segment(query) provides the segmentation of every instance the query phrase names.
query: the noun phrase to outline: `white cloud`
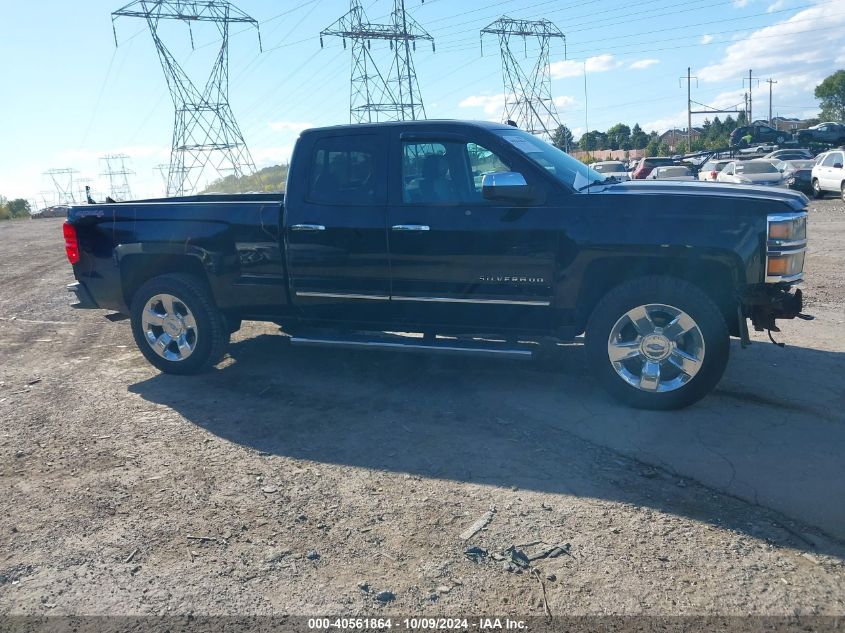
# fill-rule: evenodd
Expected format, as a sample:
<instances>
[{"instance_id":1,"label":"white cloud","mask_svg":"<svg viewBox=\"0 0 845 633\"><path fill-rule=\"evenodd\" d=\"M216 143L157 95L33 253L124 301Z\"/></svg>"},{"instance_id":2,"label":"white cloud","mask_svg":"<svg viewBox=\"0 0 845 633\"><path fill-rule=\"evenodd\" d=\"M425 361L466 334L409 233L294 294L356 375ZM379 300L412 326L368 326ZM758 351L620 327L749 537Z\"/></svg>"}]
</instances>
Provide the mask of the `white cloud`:
<instances>
[{"instance_id":1,"label":"white cloud","mask_svg":"<svg viewBox=\"0 0 845 633\"><path fill-rule=\"evenodd\" d=\"M748 5L749 0L733 0L733 7L738 8L742 8Z\"/></svg>"},{"instance_id":2,"label":"white cloud","mask_svg":"<svg viewBox=\"0 0 845 633\"><path fill-rule=\"evenodd\" d=\"M502 93L494 95L476 95L467 97L457 104L462 108L482 108L485 114L492 115L502 111L505 103L505 94Z\"/></svg>"},{"instance_id":3,"label":"white cloud","mask_svg":"<svg viewBox=\"0 0 845 633\"><path fill-rule=\"evenodd\" d=\"M767 7L767 13L771 13L783 9L787 4L786 0L777 0Z\"/></svg>"},{"instance_id":4,"label":"white cloud","mask_svg":"<svg viewBox=\"0 0 845 633\"><path fill-rule=\"evenodd\" d=\"M730 80L735 81L747 74L747 69L752 68L760 73L775 72L780 76L795 74L817 73L821 70L832 71L835 58L840 55L844 44L842 33L845 28L845 11L831 11L829 6L819 5L799 12L788 19L754 31L727 47L724 57L720 62L707 66L696 73L702 81L713 82Z\"/></svg>"},{"instance_id":5,"label":"white cloud","mask_svg":"<svg viewBox=\"0 0 845 633\"><path fill-rule=\"evenodd\" d=\"M286 121L269 122L269 126L273 131L282 132L286 132L294 134L298 134L304 130L315 126L314 124L306 122Z\"/></svg>"},{"instance_id":6,"label":"white cloud","mask_svg":"<svg viewBox=\"0 0 845 633\"><path fill-rule=\"evenodd\" d=\"M646 69L650 67L659 63L659 60L655 59L641 59L643 60L638 60L630 64L629 68L636 70Z\"/></svg>"},{"instance_id":7,"label":"white cloud","mask_svg":"<svg viewBox=\"0 0 845 633\"><path fill-rule=\"evenodd\" d=\"M666 117L647 122L641 125L641 128L647 133L654 131L661 133L673 128L686 128L687 120L687 112L684 110L675 115L671 115Z\"/></svg>"},{"instance_id":8,"label":"white cloud","mask_svg":"<svg viewBox=\"0 0 845 633\"><path fill-rule=\"evenodd\" d=\"M554 97L553 101L555 106L560 108L573 106L577 103L574 97L568 96L557 96L559 97Z\"/></svg>"},{"instance_id":9,"label":"white cloud","mask_svg":"<svg viewBox=\"0 0 845 633\"><path fill-rule=\"evenodd\" d=\"M701 38L700 42L702 45L706 45L710 43L714 40L713 36L709 34L704 34Z\"/></svg>"},{"instance_id":10,"label":"white cloud","mask_svg":"<svg viewBox=\"0 0 845 633\"><path fill-rule=\"evenodd\" d=\"M256 164L256 168L260 168L280 164L285 164L289 162L293 149L293 145L284 145L286 146L266 147L260 148L250 147L250 151Z\"/></svg>"},{"instance_id":11,"label":"white cloud","mask_svg":"<svg viewBox=\"0 0 845 633\"><path fill-rule=\"evenodd\" d=\"M585 66L588 73L595 73L606 72L620 67L622 63L614 58L612 54L603 54L598 56L590 57L584 62L572 60L563 60L551 63L549 69L552 78L559 79L581 76L583 74Z\"/></svg>"}]
</instances>

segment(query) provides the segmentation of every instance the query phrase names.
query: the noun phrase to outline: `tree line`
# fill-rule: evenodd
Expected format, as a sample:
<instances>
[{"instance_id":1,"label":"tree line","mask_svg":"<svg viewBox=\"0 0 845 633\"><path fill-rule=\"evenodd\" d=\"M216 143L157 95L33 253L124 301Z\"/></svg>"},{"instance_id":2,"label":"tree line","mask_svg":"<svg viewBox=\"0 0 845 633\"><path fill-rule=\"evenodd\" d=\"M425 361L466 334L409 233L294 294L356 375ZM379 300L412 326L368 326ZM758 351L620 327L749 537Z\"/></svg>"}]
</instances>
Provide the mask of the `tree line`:
<instances>
[{"instance_id":1,"label":"tree line","mask_svg":"<svg viewBox=\"0 0 845 633\"><path fill-rule=\"evenodd\" d=\"M32 209L30 204L26 199L16 199L10 200L0 195L0 220L5 220L19 218L30 217Z\"/></svg>"},{"instance_id":2,"label":"tree line","mask_svg":"<svg viewBox=\"0 0 845 633\"><path fill-rule=\"evenodd\" d=\"M561 149L570 150L576 149L589 152L600 150L643 150L647 156L667 155L671 151L668 144L660 141L660 135L655 131L645 132L639 124L635 123L632 127L622 123L617 123L605 131L593 130L584 133L578 141L574 142L571 131L562 124L552 135L552 143ZM748 124L745 113L740 113L736 119L729 115L723 121L717 116L712 121L708 119L696 130L699 134L687 148L687 138L680 138L675 146L675 152L698 151L728 147L731 131Z\"/></svg>"}]
</instances>

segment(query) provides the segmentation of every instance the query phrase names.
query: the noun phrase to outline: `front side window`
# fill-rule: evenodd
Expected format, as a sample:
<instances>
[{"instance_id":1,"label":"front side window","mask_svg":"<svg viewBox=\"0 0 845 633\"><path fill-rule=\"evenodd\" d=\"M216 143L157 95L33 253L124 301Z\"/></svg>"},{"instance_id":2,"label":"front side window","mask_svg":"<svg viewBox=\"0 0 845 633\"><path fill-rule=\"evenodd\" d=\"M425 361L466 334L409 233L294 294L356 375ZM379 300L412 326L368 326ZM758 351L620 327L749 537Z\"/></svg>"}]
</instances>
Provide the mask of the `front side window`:
<instances>
[{"instance_id":1,"label":"front side window","mask_svg":"<svg viewBox=\"0 0 845 633\"><path fill-rule=\"evenodd\" d=\"M311 166L308 198L308 202L327 204L373 204L384 202L386 189L385 172L380 166L377 137L362 135L319 139L315 144Z\"/></svg>"},{"instance_id":2,"label":"front side window","mask_svg":"<svg viewBox=\"0 0 845 633\"><path fill-rule=\"evenodd\" d=\"M822 163L822 166L828 167L832 167L836 161L836 154L832 153L827 155L824 159Z\"/></svg>"},{"instance_id":3,"label":"front side window","mask_svg":"<svg viewBox=\"0 0 845 633\"><path fill-rule=\"evenodd\" d=\"M493 152L478 144L452 141L438 142L407 142L403 144L402 167L403 202L412 204L453 205L484 202L481 193L483 177L488 174L511 171L509 165Z\"/></svg>"},{"instance_id":4,"label":"front side window","mask_svg":"<svg viewBox=\"0 0 845 633\"><path fill-rule=\"evenodd\" d=\"M601 182L606 178L588 166L553 146L527 132L514 128L496 129L492 131L509 143L533 162L543 168L559 181L568 187L578 190L594 182Z\"/></svg>"}]
</instances>

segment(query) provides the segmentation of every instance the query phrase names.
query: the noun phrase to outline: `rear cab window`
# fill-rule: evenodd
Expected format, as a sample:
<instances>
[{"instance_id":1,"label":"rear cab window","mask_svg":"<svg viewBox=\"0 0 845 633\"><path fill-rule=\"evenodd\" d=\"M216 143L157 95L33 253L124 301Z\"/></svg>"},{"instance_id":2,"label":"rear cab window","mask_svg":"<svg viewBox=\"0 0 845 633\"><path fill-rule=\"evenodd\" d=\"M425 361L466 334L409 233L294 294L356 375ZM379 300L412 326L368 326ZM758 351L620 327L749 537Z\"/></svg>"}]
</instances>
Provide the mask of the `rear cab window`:
<instances>
[{"instance_id":1,"label":"rear cab window","mask_svg":"<svg viewBox=\"0 0 845 633\"><path fill-rule=\"evenodd\" d=\"M387 183L383 144L378 136L362 134L318 138L314 144L311 155L307 201L311 203L333 205L366 205L386 203Z\"/></svg>"}]
</instances>

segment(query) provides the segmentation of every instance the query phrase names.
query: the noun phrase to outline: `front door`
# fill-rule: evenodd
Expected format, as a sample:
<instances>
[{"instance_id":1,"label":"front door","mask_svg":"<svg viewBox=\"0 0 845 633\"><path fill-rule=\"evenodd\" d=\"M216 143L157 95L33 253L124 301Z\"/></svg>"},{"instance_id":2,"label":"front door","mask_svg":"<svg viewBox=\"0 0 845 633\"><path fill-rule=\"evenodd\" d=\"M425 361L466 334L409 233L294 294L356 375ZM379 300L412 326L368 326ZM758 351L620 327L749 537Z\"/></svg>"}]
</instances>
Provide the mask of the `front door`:
<instances>
[{"instance_id":1,"label":"front door","mask_svg":"<svg viewBox=\"0 0 845 633\"><path fill-rule=\"evenodd\" d=\"M401 166L401 178L393 178L387 224L392 276L391 312L397 321L409 324L436 325L519 330L545 329L549 327L560 211L537 204L520 204L489 201L482 198L481 183L485 173L519 171L521 166L509 164L480 142L469 139L398 135L392 140L391 154Z\"/></svg>"},{"instance_id":2,"label":"front door","mask_svg":"<svg viewBox=\"0 0 845 633\"><path fill-rule=\"evenodd\" d=\"M333 137L319 136L311 143L301 141L303 154L297 154L297 161L308 161L308 173L299 172L298 176L307 180L307 186L298 187L299 199L285 201L285 234L288 269L294 303L302 315L312 320L347 321L351 322L374 321L383 318L390 294L390 279L386 232L387 164L387 138L385 129Z\"/></svg>"}]
</instances>

